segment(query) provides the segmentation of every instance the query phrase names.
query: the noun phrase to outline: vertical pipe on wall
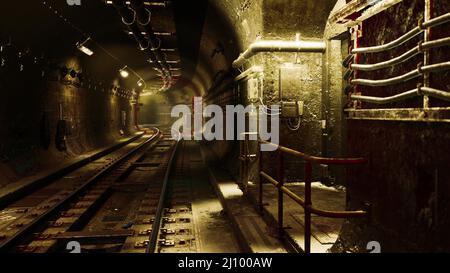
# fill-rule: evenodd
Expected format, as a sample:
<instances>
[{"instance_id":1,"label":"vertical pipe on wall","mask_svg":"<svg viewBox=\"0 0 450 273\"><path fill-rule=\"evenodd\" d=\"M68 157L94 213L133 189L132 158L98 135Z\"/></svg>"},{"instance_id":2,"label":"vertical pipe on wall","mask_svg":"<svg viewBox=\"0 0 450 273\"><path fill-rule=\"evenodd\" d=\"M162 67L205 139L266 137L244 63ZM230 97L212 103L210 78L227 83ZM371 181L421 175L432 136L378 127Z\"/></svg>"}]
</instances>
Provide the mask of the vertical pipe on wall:
<instances>
[{"instance_id":1,"label":"vertical pipe on wall","mask_svg":"<svg viewBox=\"0 0 450 273\"><path fill-rule=\"evenodd\" d=\"M424 22L430 21L431 17L431 10L432 0L423 0L425 1L424 6ZM425 87L429 87L430 85L430 73L428 72L423 72L423 86ZM430 52L429 50L425 50L423 54L423 65L425 66L429 64L430 62ZM424 32L424 41L425 43L429 41L430 39L431 30L428 26ZM423 97L423 107L424 109L429 108L429 98L426 94Z\"/></svg>"},{"instance_id":2,"label":"vertical pipe on wall","mask_svg":"<svg viewBox=\"0 0 450 273\"><path fill-rule=\"evenodd\" d=\"M352 50L359 48L359 40L358 38L360 29L362 25L355 25L355 26L351 28L351 40L353 41L352 45L349 49L349 54L352 54ZM358 91L358 85L354 85L353 90L349 92L348 96L351 97L352 93L357 95L361 92ZM360 53L355 53L354 56L354 64L358 64L360 61ZM356 109L358 105L358 101L354 100L352 100L352 104L354 104L350 106ZM358 78L358 72L356 69L354 72L353 78ZM350 83L352 79L350 77L348 81Z\"/></svg>"},{"instance_id":3,"label":"vertical pipe on wall","mask_svg":"<svg viewBox=\"0 0 450 273\"><path fill-rule=\"evenodd\" d=\"M330 108L330 98L331 94L330 81L330 69L329 71L330 63L330 52L329 48L331 45L331 41L326 39L326 49L322 57L322 91L321 100L322 98L321 109L322 121L325 120L326 127L321 129L321 142L322 146L321 151L321 155L326 158L329 154L328 147L329 134L328 136L328 126L330 123L329 117L331 113Z\"/></svg>"}]
</instances>

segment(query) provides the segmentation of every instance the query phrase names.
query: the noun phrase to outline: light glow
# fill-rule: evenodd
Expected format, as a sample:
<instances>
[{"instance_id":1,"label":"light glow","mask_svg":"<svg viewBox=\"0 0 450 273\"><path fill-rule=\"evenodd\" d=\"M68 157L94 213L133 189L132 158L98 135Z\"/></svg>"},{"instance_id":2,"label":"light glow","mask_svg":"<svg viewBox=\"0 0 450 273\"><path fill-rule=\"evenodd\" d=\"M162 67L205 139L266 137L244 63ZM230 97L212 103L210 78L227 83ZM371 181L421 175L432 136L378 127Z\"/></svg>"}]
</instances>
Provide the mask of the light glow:
<instances>
[{"instance_id":1,"label":"light glow","mask_svg":"<svg viewBox=\"0 0 450 273\"><path fill-rule=\"evenodd\" d=\"M129 76L129 72L125 69L127 68L125 66L124 68L120 70L120 73L121 77L126 78Z\"/></svg>"}]
</instances>

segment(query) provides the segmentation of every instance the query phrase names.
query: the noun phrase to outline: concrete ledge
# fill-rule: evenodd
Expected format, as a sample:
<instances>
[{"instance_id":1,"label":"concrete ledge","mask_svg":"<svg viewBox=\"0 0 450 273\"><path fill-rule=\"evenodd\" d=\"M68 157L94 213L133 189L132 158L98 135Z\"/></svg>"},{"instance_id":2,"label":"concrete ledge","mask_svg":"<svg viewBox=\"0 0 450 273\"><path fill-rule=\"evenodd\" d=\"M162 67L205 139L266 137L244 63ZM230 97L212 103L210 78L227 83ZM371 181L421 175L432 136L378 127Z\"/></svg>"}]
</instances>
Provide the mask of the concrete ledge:
<instances>
[{"instance_id":1,"label":"concrete ledge","mask_svg":"<svg viewBox=\"0 0 450 273\"><path fill-rule=\"evenodd\" d=\"M37 175L25 178L16 182L11 183L0 189L0 209L2 209L26 195L28 193L45 185L51 181L60 178L68 173L73 171L87 164L88 163L106 155L138 139L144 135L144 133L138 133L134 136L129 138L125 138L121 140L116 144L108 147L97 150L86 155L82 155L63 164L52 169L42 172Z\"/></svg>"},{"instance_id":2,"label":"concrete ledge","mask_svg":"<svg viewBox=\"0 0 450 273\"><path fill-rule=\"evenodd\" d=\"M243 194L236 183L222 170L216 167L208 166L209 176L214 189L231 222L239 241L241 247L244 252L259 253L286 253L287 251L280 240L276 236L276 232L268 226L247 198Z\"/></svg>"},{"instance_id":3,"label":"concrete ledge","mask_svg":"<svg viewBox=\"0 0 450 273\"><path fill-rule=\"evenodd\" d=\"M304 252L304 211L302 207L286 196L284 196L284 211L283 215L284 223L284 232L283 241L297 252ZM333 246L339 234L342 224L344 220L321 217L312 214L312 219L311 230L312 234L311 239L311 253L327 253L329 249ZM318 182L314 182L312 188L313 200L319 207L334 210L345 210L345 192L341 192L329 187L327 187ZM276 227L278 219L277 202L277 189L270 184L264 184L263 191L263 200L264 204L263 211L263 219L271 226ZM258 205L258 186L249 184L247 197L255 209ZM304 186L301 182L296 185L287 185L290 189L301 196L303 196Z\"/></svg>"}]
</instances>

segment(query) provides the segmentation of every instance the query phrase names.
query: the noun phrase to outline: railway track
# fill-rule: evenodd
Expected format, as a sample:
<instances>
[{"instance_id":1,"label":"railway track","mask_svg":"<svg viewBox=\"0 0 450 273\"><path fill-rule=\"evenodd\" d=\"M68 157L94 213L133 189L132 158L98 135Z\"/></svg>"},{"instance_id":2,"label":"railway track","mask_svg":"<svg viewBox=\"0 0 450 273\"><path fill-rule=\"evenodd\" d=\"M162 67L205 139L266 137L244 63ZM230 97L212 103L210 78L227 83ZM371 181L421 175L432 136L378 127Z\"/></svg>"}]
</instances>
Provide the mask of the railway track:
<instances>
[{"instance_id":1,"label":"railway track","mask_svg":"<svg viewBox=\"0 0 450 273\"><path fill-rule=\"evenodd\" d=\"M0 224L0 251L5 252L36 253L59 252L154 253L185 253L214 251L235 252L239 251L233 235L224 216L219 214L222 209L205 176L198 144L174 140L167 131L154 129L152 135L146 135L115 152L97 160L34 192L1 211L1 216L9 215L15 219L4 221ZM218 234L204 236L199 233L205 232ZM204 192L196 195L194 189ZM221 244L220 250L216 248Z\"/></svg>"},{"instance_id":2,"label":"railway track","mask_svg":"<svg viewBox=\"0 0 450 273\"><path fill-rule=\"evenodd\" d=\"M161 137L159 130L155 129L151 135L145 135L139 139L107 155L91 162L60 179L54 181L8 206L1 211L2 219L0 230L0 251L39 252L46 252L52 250L55 240L63 233L79 227L99 204L106 198L111 191L112 183L126 173L129 169L133 167L132 163L140 157L146 147L159 141Z\"/></svg>"}]
</instances>

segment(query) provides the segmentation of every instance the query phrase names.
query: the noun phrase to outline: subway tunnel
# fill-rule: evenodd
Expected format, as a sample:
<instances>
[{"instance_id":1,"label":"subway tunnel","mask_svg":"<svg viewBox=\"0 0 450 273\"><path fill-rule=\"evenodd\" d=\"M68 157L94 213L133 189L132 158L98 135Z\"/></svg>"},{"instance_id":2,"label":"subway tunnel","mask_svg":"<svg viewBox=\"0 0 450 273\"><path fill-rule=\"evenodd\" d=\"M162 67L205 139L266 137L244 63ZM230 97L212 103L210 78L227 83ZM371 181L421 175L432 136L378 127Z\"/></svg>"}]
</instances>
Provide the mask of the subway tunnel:
<instances>
[{"instance_id":1,"label":"subway tunnel","mask_svg":"<svg viewBox=\"0 0 450 273\"><path fill-rule=\"evenodd\" d=\"M0 16L0 252L9 253L296 253L450 252L450 126L450 27L450 2L443 0L154 0L47 0L2 2Z\"/></svg>"}]
</instances>

